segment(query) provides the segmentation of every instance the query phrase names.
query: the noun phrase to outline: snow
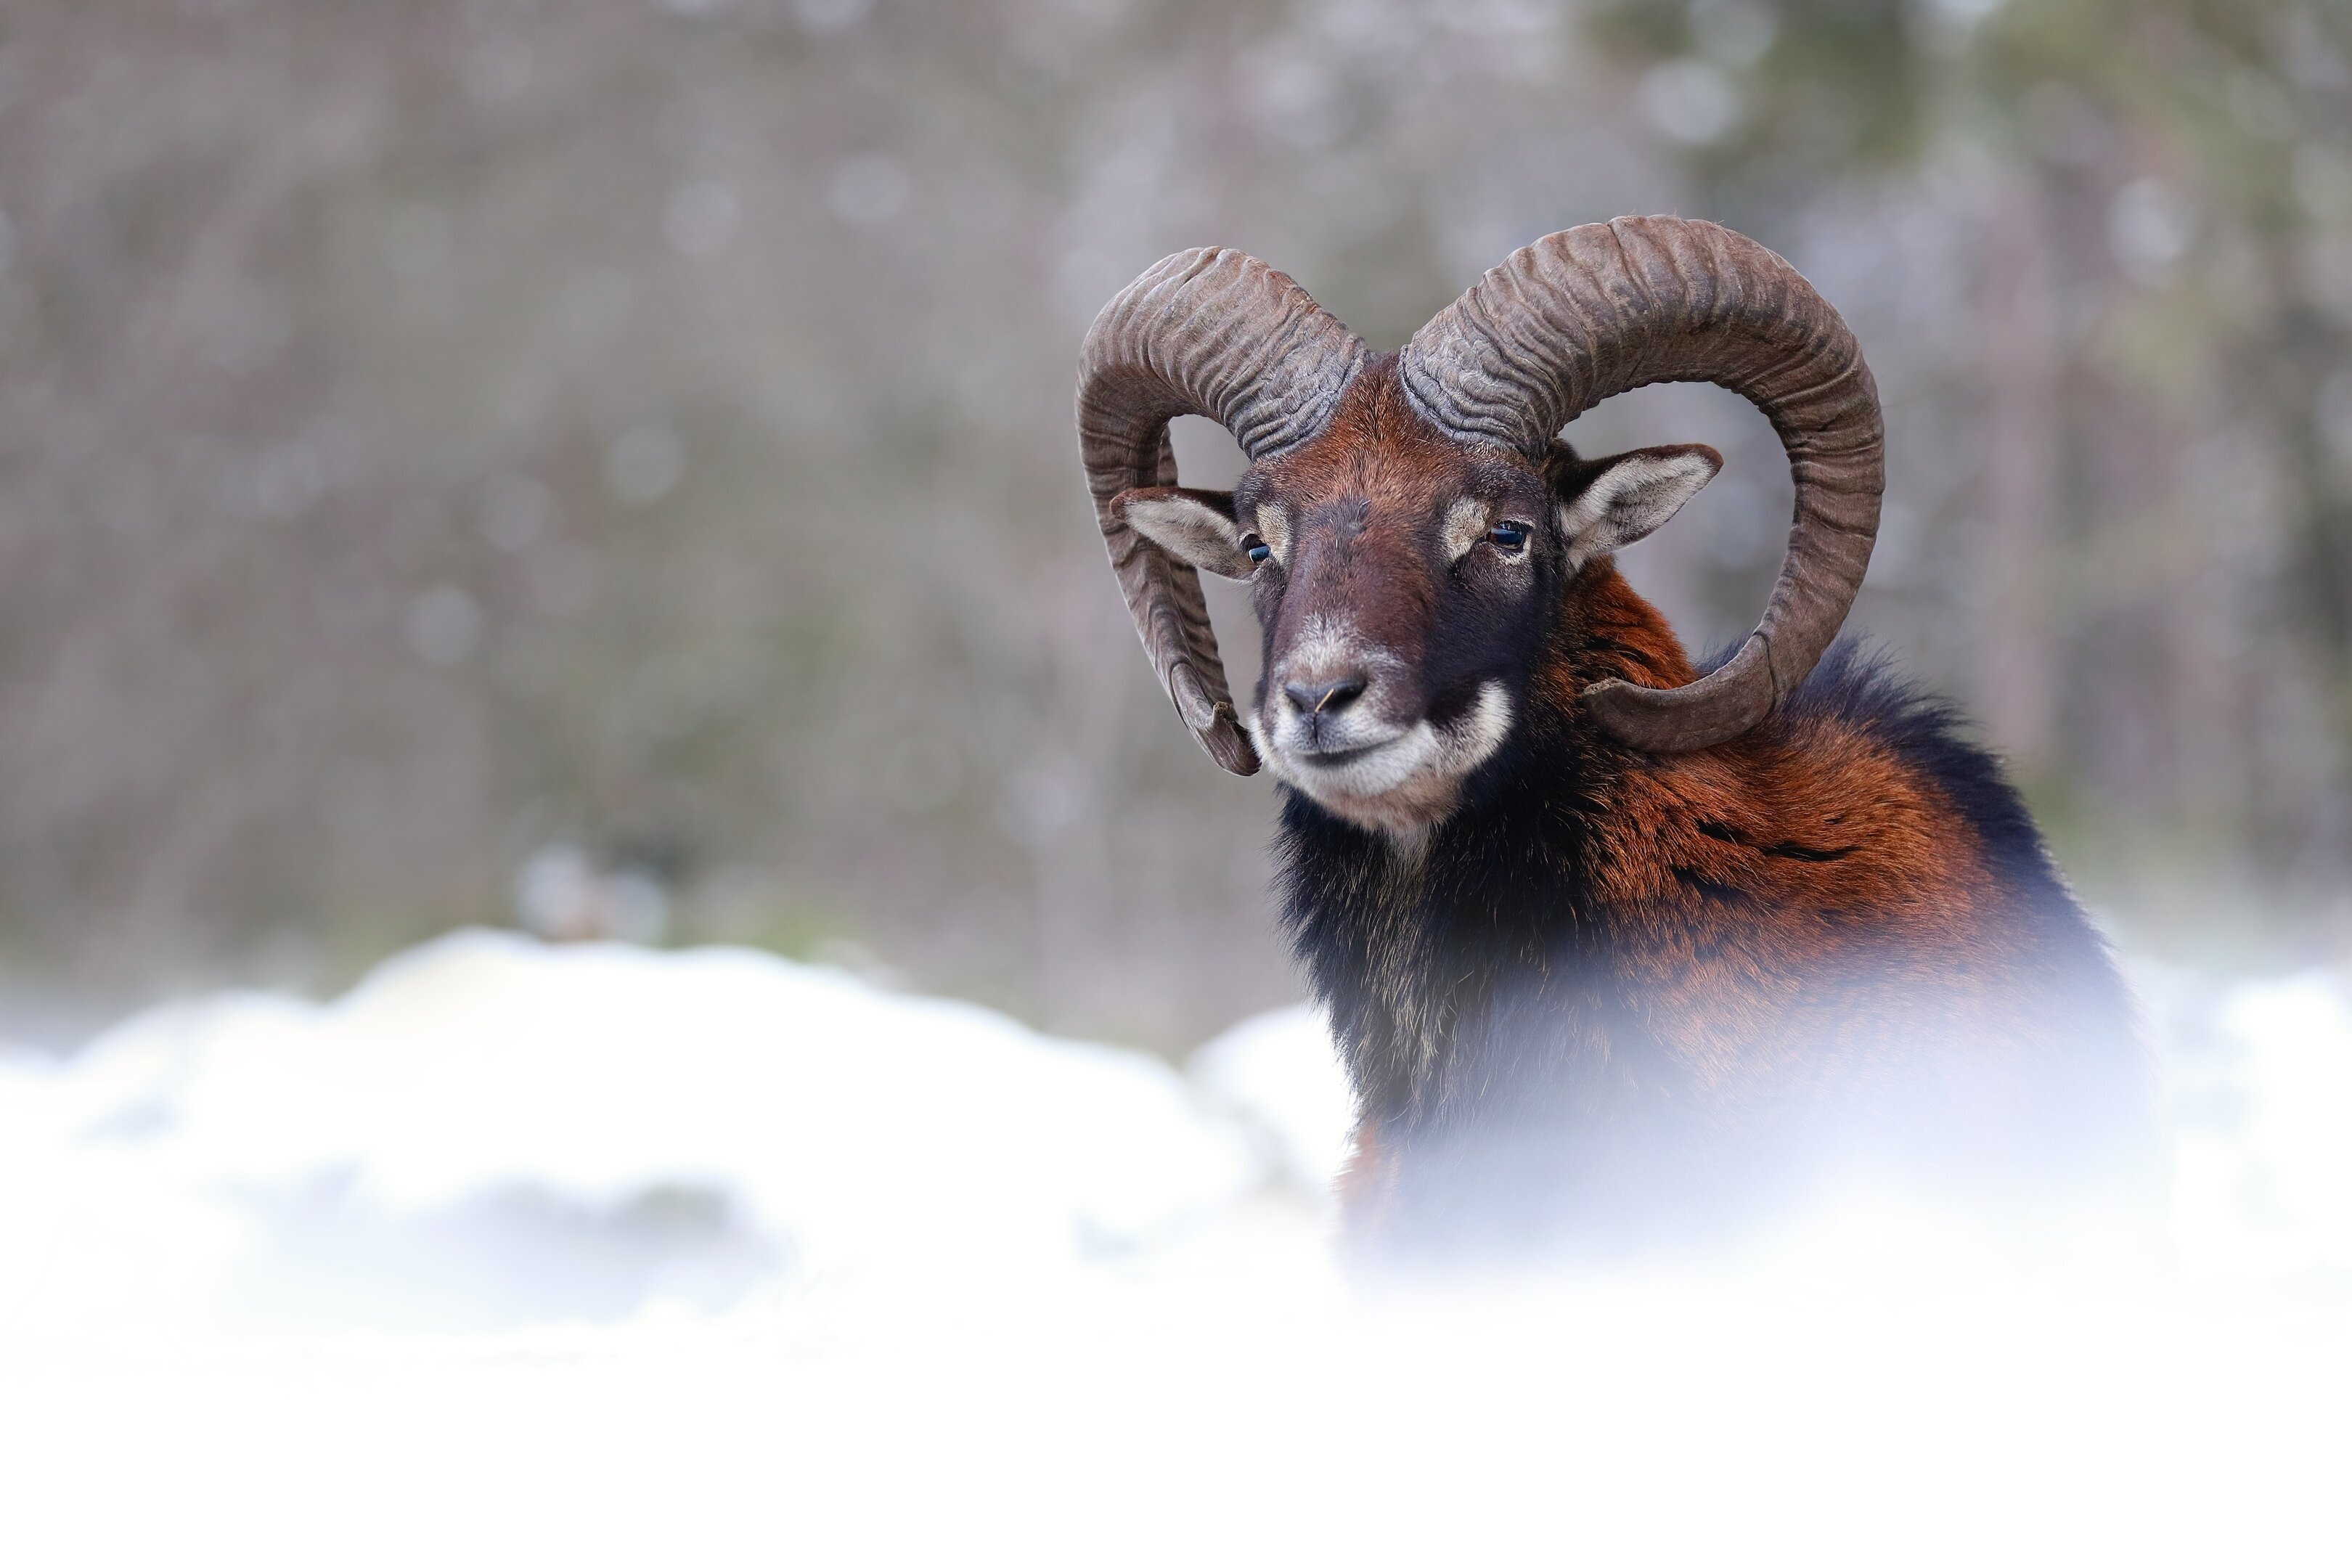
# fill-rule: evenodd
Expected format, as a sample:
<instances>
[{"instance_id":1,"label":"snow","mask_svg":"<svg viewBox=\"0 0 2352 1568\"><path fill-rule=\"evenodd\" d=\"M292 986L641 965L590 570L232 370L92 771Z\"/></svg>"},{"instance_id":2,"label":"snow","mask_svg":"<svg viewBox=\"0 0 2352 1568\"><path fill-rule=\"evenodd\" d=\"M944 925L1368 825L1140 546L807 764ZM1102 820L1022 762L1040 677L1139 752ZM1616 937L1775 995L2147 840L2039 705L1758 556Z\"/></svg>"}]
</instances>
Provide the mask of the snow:
<instances>
[{"instance_id":1,"label":"snow","mask_svg":"<svg viewBox=\"0 0 2352 1568\"><path fill-rule=\"evenodd\" d=\"M2176 1146L2176 1237L2187 1261L2202 1273L2275 1281L2326 1272L2352 1279L2352 995L2333 978L2315 973L2243 986L2216 1008L2230 1114L2212 1124L2182 1126Z\"/></svg>"},{"instance_id":2,"label":"snow","mask_svg":"<svg viewBox=\"0 0 2352 1568\"><path fill-rule=\"evenodd\" d=\"M341 1002L321 1007L267 995L230 995L158 1011L113 1029L68 1067L17 1071L9 1088L0 1243L12 1257L46 1243L55 1268L0 1313L84 1321L92 1310L218 1317L243 1268L302 1262L286 1254L368 1229L432 1268L430 1231L457 1217L570 1227L583 1247L603 1231L667 1228L687 1276L646 1279L645 1299L709 1294L690 1266L721 1230L795 1278L1019 1275L1150 1249L1236 1202L1268 1174L1238 1122L1209 1115L1176 1070L1142 1054L1045 1038L970 1005L882 994L844 974L738 950L668 955L622 946L544 947L518 937L468 931L393 960ZM131 1234L168 1247L89 1260L68 1235ZM107 1270L105 1289L77 1276L87 1261ZM538 1303L548 1317L569 1316L560 1292ZM103 1214L73 1213L86 1193Z\"/></svg>"},{"instance_id":3,"label":"snow","mask_svg":"<svg viewBox=\"0 0 2352 1568\"><path fill-rule=\"evenodd\" d=\"M1265 1158L1305 1194L1328 1195L1339 1178L1349 1156L1353 1118L1349 1091L1323 1021L1313 1008L1301 1005L1245 1020L1195 1051L1186 1066L1209 1105L1252 1130Z\"/></svg>"},{"instance_id":4,"label":"snow","mask_svg":"<svg viewBox=\"0 0 2352 1568\"><path fill-rule=\"evenodd\" d=\"M1833 1561L2340 1560L2352 1538L2335 1500L2352 1453L2352 991L2323 972L2220 989L2153 969L2137 977L2159 1026L2176 1152L2175 1270L2162 1280L2055 1281L2000 1273L1893 1218L1759 1268L1372 1295L1349 1287L1331 1262L1329 1188L1346 1155L1347 1098L1319 1021L1302 1007L1244 1022L1175 1067L1134 1051L1042 1037L1000 1016L749 952L557 946L475 931L398 957L331 1005L232 994L146 1013L62 1060L0 1050L0 1562L1051 1562Z\"/></svg>"}]
</instances>

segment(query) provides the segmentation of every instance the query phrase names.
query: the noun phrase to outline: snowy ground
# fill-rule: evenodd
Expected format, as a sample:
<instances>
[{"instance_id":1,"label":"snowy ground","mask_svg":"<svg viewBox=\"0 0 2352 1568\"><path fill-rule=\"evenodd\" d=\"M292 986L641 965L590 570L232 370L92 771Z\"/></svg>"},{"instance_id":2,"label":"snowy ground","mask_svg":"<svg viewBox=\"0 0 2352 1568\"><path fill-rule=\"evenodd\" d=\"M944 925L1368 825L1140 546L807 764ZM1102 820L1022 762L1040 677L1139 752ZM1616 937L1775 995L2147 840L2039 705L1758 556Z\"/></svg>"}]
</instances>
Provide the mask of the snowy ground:
<instances>
[{"instance_id":1,"label":"snowy ground","mask_svg":"<svg viewBox=\"0 0 2352 1568\"><path fill-rule=\"evenodd\" d=\"M233 994L137 1017L65 1061L0 1051L0 1562L1017 1562L2033 1561L2342 1561L2352 1542L2340 1501L2352 1452L2352 989L2321 974L2213 993L2152 973L2141 987L2161 1028L2176 1146L2173 1277L2103 1286L2022 1279L1890 1220L1762 1268L1369 1301L1343 1287L1325 1247L1348 1108L1319 1026L1303 1011L1253 1020L1173 1068L1129 1051L1041 1037L998 1016L743 952L661 953L464 932L401 957L332 1005Z\"/></svg>"}]
</instances>

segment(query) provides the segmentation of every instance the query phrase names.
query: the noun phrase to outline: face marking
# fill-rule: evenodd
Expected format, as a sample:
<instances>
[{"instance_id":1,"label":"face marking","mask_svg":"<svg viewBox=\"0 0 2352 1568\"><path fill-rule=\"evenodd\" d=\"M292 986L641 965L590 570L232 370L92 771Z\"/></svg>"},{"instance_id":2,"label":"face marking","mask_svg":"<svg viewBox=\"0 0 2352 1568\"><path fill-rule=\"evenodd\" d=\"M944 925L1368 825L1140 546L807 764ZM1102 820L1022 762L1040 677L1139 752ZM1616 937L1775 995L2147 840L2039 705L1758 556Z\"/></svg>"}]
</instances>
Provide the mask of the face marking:
<instances>
[{"instance_id":1,"label":"face marking","mask_svg":"<svg viewBox=\"0 0 2352 1568\"><path fill-rule=\"evenodd\" d=\"M1457 561L1484 539L1489 527L1493 510L1483 500L1465 497L1454 500L1446 510L1444 521L1444 545L1448 561Z\"/></svg>"},{"instance_id":2,"label":"face marking","mask_svg":"<svg viewBox=\"0 0 2352 1568\"><path fill-rule=\"evenodd\" d=\"M1287 511L1281 505L1268 503L1255 508L1256 532L1271 549L1276 561L1287 564L1290 552L1290 524Z\"/></svg>"},{"instance_id":3,"label":"face marking","mask_svg":"<svg viewBox=\"0 0 2352 1568\"><path fill-rule=\"evenodd\" d=\"M1271 772L1343 819L1392 837L1409 847L1455 805L1463 781L1493 755L1508 736L1515 715L1509 695L1500 680L1483 682L1465 712L1443 727L1425 718L1370 744L1333 754L1287 749L1268 735L1260 711L1250 712L1245 722Z\"/></svg>"},{"instance_id":4,"label":"face marking","mask_svg":"<svg viewBox=\"0 0 2352 1568\"><path fill-rule=\"evenodd\" d=\"M1517 694L1536 659L1558 575L1559 550L1547 517L1552 496L1548 462L1504 449L1469 447L1443 436L1412 408L1393 375L1360 375L1319 436L1250 469L1234 493L1233 514L1279 559L1253 577L1253 601L1265 639L1261 682L1242 721L1272 775L1334 815L1405 847L1458 808L1465 782L1504 746L1518 714ZM1505 523L1525 525L1524 535L1496 539Z\"/></svg>"},{"instance_id":5,"label":"face marking","mask_svg":"<svg viewBox=\"0 0 2352 1568\"><path fill-rule=\"evenodd\" d=\"M1285 682L1324 682L1351 674L1378 675L1395 663L1394 657L1363 636L1349 618L1326 615L1308 617L1293 632L1277 671Z\"/></svg>"}]
</instances>

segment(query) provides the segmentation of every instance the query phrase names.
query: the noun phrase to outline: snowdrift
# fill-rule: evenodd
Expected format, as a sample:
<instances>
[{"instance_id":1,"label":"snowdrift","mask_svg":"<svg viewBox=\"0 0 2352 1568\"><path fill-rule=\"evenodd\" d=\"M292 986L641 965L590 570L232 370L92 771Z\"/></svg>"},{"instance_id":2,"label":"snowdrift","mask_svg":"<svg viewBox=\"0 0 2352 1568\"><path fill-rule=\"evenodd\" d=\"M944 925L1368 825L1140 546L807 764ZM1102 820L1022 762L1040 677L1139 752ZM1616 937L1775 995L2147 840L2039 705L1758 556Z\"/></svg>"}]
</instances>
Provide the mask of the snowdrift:
<instances>
[{"instance_id":1,"label":"snowdrift","mask_svg":"<svg viewBox=\"0 0 2352 1568\"><path fill-rule=\"evenodd\" d=\"M2062 1288L1991 1274L1888 1223L1860 1259L1793 1251L1777 1270L1366 1300L1336 1279L1326 1242L1349 1110L1326 1037L1305 1008L1249 1021L1175 1067L1135 1052L1042 1037L996 1015L748 952L654 952L467 931L397 958L331 1005L232 994L134 1017L65 1061L0 1053L0 1556L25 1563L142 1561L1232 1562L1776 1559L2322 1559L2348 1544L2332 1500L2352 1453L2340 1414L2352 1389L2352 998L2320 973L2215 993L2151 973L2176 1142L2178 1275L2158 1285Z\"/></svg>"}]
</instances>

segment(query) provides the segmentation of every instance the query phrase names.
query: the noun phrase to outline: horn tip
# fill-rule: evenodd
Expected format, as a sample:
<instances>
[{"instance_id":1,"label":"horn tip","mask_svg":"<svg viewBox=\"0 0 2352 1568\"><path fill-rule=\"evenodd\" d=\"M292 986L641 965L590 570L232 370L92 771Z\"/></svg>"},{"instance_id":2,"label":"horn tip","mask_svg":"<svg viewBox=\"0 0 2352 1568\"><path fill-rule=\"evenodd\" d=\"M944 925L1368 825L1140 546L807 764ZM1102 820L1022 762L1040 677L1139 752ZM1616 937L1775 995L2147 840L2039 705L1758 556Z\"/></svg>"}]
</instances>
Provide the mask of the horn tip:
<instances>
[{"instance_id":1,"label":"horn tip","mask_svg":"<svg viewBox=\"0 0 2352 1568\"><path fill-rule=\"evenodd\" d=\"M1230 705L1220 703L1208 727L1192 730L1195 739L1222 769L1237 776L1250 776L1260 771L1261 762L1249 737L1235 721Z\"/></svg>"}]
</instances>

